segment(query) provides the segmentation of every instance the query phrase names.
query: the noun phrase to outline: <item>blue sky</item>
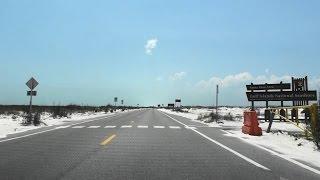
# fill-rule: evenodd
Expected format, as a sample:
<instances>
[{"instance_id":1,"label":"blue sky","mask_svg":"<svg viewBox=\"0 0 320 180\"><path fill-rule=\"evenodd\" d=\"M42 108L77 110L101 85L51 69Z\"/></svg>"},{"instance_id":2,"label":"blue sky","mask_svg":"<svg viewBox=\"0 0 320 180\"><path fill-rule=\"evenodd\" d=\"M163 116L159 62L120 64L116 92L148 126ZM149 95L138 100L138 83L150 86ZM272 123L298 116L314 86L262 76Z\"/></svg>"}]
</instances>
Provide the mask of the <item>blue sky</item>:
<instances>
[{"instance_id":1,"label":"blue sky","mask_svg":"<svg viewBox=\"0 0 320 180\"><path fill-rule=\"evenodd\" d=\"M145 105L166 104L178 97L182 98L182 103L190 105L210 105L214 100L213 94L215 84L221 84L221 103L227 105L248 105L245 96L244 84L251 82L277 82L283 80L289 81L291 76L298 77L308 75L312 88L318 89L320 80L319 69L320 43L320 1L280 0L272 0L194 1L163 1L104 1L58 0L54 1L42 0L1 0L0 5L0 80L2 87L0 91L0 104L28 104L25 82L33 75L40 83L37 89L39 94L35 99L36 104L65 104L74 103L79 104L102 105L112 102L115 95L130 105L140 104Z\"/></svg>"}]
</instances>

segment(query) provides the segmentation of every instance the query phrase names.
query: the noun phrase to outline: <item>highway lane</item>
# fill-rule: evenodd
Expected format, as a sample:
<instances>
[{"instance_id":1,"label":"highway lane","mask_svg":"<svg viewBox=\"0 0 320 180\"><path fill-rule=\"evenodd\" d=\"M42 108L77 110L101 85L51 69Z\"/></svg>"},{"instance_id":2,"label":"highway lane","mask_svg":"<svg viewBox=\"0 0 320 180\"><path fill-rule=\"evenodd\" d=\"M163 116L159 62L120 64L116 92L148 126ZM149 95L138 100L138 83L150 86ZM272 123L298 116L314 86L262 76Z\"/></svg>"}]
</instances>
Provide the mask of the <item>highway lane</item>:
<instances>
[{"instance_id":1,"label":"highway lane","mask_svg":"<svg viewBox=\"0 0 320 180\"><path fill-rule=\"evenodd\" d=\"M35 135L0 143L0 179L269 179L319 179L319 175L309 171L258 148L248 144L236 138L228 137L219 128L211 128L178 116L167 115L154 109L146 109L120 114L113 117L108 117L97 120L71 126L67 126L54 130Z\"/></svg>"}]
</instances>

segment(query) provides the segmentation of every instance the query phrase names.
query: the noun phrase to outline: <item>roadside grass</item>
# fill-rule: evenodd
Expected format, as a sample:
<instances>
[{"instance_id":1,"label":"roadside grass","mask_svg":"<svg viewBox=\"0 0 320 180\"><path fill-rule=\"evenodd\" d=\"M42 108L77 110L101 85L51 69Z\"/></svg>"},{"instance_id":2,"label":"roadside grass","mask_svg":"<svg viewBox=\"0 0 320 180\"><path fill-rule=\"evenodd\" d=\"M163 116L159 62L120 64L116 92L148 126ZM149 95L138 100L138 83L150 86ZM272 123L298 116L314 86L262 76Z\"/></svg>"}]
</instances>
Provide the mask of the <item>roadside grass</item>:
<instances>
[{"instance_id":1,"label":"roadside grass","mask_svg":"<svg viewBox=\"0 0 320 180\"><path fill-rule=\"evenodd\" d=\"M124 111L128 109L135 109L138 107L124 106L120 106L116 107L111 105L103 106L82 106L74 104L62 106L61 105L51 106L47 106L33 105L32 110L33 112L31 117L29 111L29 105L0 105L0 115L9 117L14 120L20 119L22 125L26 126L33 125L37 126L41 124L45 124L41 119L43 118L40 116L45 114L43 113L49 113L52 118L56 119L65 118L69 118L72 114L81 113L81 114L99 112L112 113L118 110Z\"/></svg>"},{"instance_id":2,"label":"roadside grass","mask_svg":"<svg viewBox=\"0 0 320 180\"><path fill-rule=\"evenodd\" d=\"M222 120L229 121L234 121L237 119L230 113L229 113L225 115L220 115L218 112L218 114L214 112L212 112L210 113L200 114L197 119L198 120L203 121L207 123L216 122L218 122Z\"/></svg>"}]
</instances>

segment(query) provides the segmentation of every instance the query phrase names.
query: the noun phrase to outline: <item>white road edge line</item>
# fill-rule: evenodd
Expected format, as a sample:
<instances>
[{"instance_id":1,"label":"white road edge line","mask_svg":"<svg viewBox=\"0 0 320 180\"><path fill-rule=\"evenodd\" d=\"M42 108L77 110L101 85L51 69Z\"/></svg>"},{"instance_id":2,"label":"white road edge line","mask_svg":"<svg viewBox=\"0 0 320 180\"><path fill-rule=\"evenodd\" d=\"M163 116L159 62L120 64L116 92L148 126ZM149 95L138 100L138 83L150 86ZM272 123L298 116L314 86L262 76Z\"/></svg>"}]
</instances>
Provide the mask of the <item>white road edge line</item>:
<instances>
[{"instance_id":1,"label":"white road edge line","mask_svg":"<svg viewBox=\"0 0 320 180\"><path fill-rule=\"evenodd\" d=\"M247 157L228 147L213 139L200 132L195 129L190 129L199 135L212 142L228 151L232 153L246 161L262 169L269 171L271 171L270 169L262 165ZM162 112L161 113L165 115L167 115L166 116L180 124L186 126L184 127L188 127L187 125L166 114Z\"/></svg>"},{"instance_id":2,"label":"white road edge line","mask_svg":"<svg viewBox=\"0 0 320 180\"><path fill-rule=\"evenodd\" d=\"M268 152L273 155L277 156L292 163L305 169L315 173L319 175L320 175L320 171L316 169L304 164L300 162L285 156L286 155L283 155L271 150L257 144L250 143L249 141L243 138L235 136L231 136L234 137L235 137L241 140L246 142L247 143L257 147ZM221 130L221 131L226 133L230 135L234 135L233 134L225 130Z\"/></svg>"},{"instance_id":3,"label":"white road edge line","mask_svg":"<svg viewBox=\"0 0 320 180\"><path fill-rule=\"evenodd\" d=\"M19 139L35 135L40 134L47 132L53 131L61 128L57 127L55 127L55 128L47 130L37 132L21 136L11 138L2 140L0 140L0 143L9 141L17 139ZM84 121L77 123L71 124L68 126L73 126L86 123L89 122L96 121L108 118L114 117L118 115L119 114L115 114L115 115L103 117L102 118L94 119L86 121Z\"/></svg>"},{"instance_id":4,"label":"white road edge line","mask_svg":"<svg viewBox=\"0 0 320 180\"><path fill-rule=\"evenodd\" d=\"M59 126L55 128L57 129L64 129L69 127L71 126L67 125L65 126Z\"/></svg>"}]
</instances>

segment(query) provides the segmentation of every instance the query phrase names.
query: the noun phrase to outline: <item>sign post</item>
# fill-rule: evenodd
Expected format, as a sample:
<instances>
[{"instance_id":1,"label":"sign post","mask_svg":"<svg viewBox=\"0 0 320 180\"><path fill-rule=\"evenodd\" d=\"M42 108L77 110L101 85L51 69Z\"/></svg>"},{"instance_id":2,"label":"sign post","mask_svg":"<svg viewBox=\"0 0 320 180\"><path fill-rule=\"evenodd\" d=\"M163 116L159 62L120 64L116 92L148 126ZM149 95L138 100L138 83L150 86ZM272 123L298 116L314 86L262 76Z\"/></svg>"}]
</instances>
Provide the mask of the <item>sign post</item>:
<instances>
[{"instance_id":1,"label":"sign post","mask_svg":"<svg viewBox=\"0 0 320 180\"><path fill-rule=\"evenodd\" d=\"M118 99L116 96L114 99L115 106L116 106Z\"/></svg>"},{"instance_id":2,"label":"sign post","mask_svg":"<svg viewBox=\"0 0 320 180\"><path fill-rule=\"evenodd\" d=\"M32 117L32 97L37 95L37 91L35 91L33 90L37 87L39 83L32 77L32 78L25 84L29 87L30 91L27 91L27 96L30 96L29 109L29 119L30 117L29 121L31 121Z\"/></svg>"}]
</instances>

